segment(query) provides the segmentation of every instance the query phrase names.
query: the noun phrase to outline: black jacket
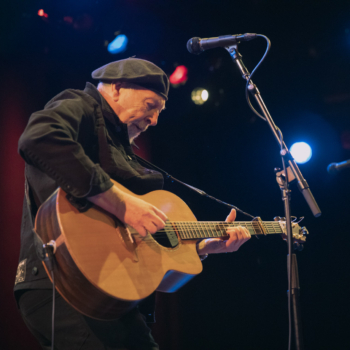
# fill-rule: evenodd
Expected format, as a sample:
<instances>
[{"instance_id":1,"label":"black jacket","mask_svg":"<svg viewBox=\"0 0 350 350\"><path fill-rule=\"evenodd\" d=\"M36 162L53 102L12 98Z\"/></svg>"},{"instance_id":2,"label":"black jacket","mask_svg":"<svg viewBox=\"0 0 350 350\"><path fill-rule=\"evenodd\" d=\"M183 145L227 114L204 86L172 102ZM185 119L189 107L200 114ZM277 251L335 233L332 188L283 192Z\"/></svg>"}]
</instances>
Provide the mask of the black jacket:
<instances>
[{"instance_id":1,"label":"black jacket","mask_svg":"<svg viewBox=\"0 0 350 350\"><path fill-rule=\"evenodd\" d=\"M153 190L161 189L163 185L163 178L160 173L142 167L137 161L131 147L128 137L127 126L119 121L118 117L92 83L87 83L85 90L65 90L48 102L44 109L35 113L31 116L27 126L19 141L19 152L26 162L26 175L30 188L32 209L33 215L39 207L59 186L74 197L83 198L101 193L112 187L111 178L120 183L135 193L144 194ZM51 288L52 285L46 274L41 262L36 255L33 243L33 234L26 199L24 199L21 233L21 245L20 256L15 285L15 290L37 288Z\"/></svg>"}]
</instances>

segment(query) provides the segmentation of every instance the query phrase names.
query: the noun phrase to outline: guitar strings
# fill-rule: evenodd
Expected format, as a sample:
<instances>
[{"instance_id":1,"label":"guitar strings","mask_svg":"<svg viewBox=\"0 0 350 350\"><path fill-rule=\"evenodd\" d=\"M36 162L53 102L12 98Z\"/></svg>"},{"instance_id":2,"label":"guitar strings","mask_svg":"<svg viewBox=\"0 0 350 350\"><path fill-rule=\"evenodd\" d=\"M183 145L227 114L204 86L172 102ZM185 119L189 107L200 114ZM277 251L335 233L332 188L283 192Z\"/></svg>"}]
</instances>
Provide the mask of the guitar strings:
<instances>
[{"instance_id":1,"label":"guitar strings","mask_svg":"<svg viewBox=\"0 0 350 350\"><path fill-rule=\"evenodd\" d=\"M156 238L166 238L168 233L175 232L179 234L182 239L218 238L227 237L226 228L233 227L244 226L249 230L252 235L262 234L265 233L261 230L259 222L205 222L177 221L175 222L167 221L165 227L150 236L142 236L136 232L131 235L136 236L145 241L146 240L150 241ZM263 225L267 234L283 233L282 232L279 222L271 221L273 222L264 222Z\"/></svg>"}]
</instances>

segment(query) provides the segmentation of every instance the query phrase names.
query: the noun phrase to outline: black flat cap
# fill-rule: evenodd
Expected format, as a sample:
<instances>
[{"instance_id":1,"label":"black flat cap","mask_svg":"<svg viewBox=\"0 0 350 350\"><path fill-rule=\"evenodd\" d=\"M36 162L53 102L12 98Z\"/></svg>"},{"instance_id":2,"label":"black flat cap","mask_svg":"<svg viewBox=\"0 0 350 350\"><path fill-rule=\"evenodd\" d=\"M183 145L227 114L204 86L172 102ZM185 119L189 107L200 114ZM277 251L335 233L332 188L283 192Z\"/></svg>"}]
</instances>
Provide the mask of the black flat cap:
<instances>
[{"instance_id":1,"label":"black flat cap","mask_svg":"<svg viewBox=\"0 0 350 350\"><path fill-rule=\"evenodd\" d=\"M113 62L112 62L99 68L92 72L92 78L97 79L103 82L116 81L124 81L139 85L142 87L155 92L167 100L168 99L169 85L169 79L163 70L151 62L145 60L134 58L130 58Z\"/></svg>"}]
</instances>

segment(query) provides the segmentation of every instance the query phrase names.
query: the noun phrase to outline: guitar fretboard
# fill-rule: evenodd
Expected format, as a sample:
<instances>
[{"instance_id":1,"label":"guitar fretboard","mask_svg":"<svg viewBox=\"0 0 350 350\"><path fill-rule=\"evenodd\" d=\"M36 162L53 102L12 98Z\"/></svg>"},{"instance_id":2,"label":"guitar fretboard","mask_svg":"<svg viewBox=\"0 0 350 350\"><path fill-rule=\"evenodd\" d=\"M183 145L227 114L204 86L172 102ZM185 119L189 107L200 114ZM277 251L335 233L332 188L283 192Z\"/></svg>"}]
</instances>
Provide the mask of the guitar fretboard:
<instances>
[{"instance_id":1,"label":"guitar fretboard","mask_svg":"<svg viewBox=\"0 0 350 350\"><path fill-rule=\"evenodd\" d=\"M241 226L245 228L249 231L251 235L275 234L279 234L283 233L282 229L279 222L273 221L266 221L258 223L253 221L247 222L203 222L178 221L174 222L167 222L165 229L170 228L176 231L183 240L199 239L204 238L209 238L222 237L227 236L226 231L228 228ZM260 225L264 226L263 227L264 231L262 229Z\"/></svg>"}]
</instances>

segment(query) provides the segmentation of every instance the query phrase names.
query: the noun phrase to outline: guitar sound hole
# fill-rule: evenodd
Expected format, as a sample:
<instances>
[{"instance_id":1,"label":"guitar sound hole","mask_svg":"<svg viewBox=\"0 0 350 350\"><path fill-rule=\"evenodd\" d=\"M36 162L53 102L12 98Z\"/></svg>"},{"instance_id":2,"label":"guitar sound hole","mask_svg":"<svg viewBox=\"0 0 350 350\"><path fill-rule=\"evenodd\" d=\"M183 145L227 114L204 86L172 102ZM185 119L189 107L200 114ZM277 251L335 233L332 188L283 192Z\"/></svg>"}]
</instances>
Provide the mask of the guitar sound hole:
<instances>
[{"instance_id":1,"label":"guitar sound hole","mask_svg":"<svg viewBox=\"0 0 350 350\"><path fill-rule=\"evenodd\" d=\"M153 235L153 237L157 242L159 244L164 247L168 248L172 248L176 247L179 243L178 238L174 230L170 228L165 228L165 233L162 229L162 232L158 232Z\"/></svg>"}]
</instances>

